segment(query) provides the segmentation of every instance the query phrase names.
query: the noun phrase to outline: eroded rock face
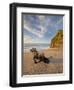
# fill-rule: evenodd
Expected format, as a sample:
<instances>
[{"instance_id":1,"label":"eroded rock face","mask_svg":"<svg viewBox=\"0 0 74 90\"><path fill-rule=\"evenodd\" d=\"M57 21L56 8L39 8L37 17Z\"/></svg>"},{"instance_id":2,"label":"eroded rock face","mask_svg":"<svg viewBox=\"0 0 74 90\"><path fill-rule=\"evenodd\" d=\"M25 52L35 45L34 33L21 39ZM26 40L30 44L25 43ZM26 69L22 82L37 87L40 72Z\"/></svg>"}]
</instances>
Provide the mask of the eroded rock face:
<instances>
[{"instance_id":1,"label":"eroded rock face","mask_svg":"<svg viewBox=\"0 0 74 90\"><path fill-rule=\"evenodd\" d=\"M56 34L51 41L50 48L62 48L63 46L63 30L59 30Z\"/></svg>"}]
</instances>

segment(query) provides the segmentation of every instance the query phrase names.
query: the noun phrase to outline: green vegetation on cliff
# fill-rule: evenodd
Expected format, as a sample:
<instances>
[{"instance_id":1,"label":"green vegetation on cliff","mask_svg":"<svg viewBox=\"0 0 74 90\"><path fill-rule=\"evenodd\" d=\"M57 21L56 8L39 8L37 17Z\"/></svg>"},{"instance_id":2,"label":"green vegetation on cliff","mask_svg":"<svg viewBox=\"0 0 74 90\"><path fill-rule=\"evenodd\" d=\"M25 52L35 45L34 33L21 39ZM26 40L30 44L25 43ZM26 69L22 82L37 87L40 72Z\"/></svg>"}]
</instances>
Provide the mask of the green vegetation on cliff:
<instances>
[{"instance_id":1,"label":"green vegetation on cliff","mask_svg":"<svg viewBox=\"0 0 74 90\"><path fill-rule=\"evenodd\" d=\"M58 31L51 41L50 48L58 48L63 47L63 30L58 30Z\"/></svg>"}]
</instances>

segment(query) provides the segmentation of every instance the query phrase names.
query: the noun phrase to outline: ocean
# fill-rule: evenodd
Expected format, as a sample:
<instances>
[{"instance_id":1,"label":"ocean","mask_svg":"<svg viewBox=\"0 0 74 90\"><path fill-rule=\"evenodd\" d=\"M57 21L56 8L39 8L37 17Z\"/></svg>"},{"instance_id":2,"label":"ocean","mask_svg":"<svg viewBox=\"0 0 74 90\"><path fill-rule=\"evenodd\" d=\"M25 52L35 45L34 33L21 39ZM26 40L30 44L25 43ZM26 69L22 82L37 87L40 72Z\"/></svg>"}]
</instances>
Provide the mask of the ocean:
<instances>
[{"instance_id":1,"label":"ocean","mask_svg":"<svg viewBox=\"0 0 74 90\"><path fill-rule=\"evenodd\" d=\"M33 43L35 44L24 44L24 51L30 51L30 49L35 48L38 50L36 51L40 51L40 50L49 48L51 46L48 44L44 44L46 43L42 44L36 43L37 44Z\"/></svg>"}]
</instances>

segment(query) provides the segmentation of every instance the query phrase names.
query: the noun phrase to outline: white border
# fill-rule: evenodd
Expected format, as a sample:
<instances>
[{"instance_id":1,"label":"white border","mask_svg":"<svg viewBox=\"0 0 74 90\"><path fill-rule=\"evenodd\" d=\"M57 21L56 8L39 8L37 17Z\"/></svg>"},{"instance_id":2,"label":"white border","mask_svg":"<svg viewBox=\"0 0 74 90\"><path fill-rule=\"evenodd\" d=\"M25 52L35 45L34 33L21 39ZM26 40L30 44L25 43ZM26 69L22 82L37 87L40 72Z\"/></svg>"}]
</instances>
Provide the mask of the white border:
<instances>
[{"instance_id":1,"label":"white border","mask_svg":"<svg viewBox=\"0 0 74 90\"><path fill-rule=\"evenodd\" d=\"M69 11L67 10L62 10L56 9L58 10L50 9L43 9L39 8L41 9L35 8L28 8L18 7L17 10L17 83L27 83L36 82L40 82L51 81L49 82L54 81L60 81L69 80ZM43 75L39 75L35 76L37 75L32 75L31 77L31 75L28 77L27 78L25 74L24 77L21 77L21 69L22 71L21 66L22 68L21 64L22 66L21 61L22 63L21 57L22 59L21 52L21 46L22 48L21 41L21 36L22 38L21 34L22 30L21 32L21 24L22 26L21 21L21 13L34 13L32 12L37 13L52 14L64 14L65 16L64 17L64 21L63 19L64 23L64 50L63 54L64 58L63 57L64 64L63 62L64 70L63 68L64 72L63 74L55 74L57 75L53 74Z\"/></svg>"}]
</instances>

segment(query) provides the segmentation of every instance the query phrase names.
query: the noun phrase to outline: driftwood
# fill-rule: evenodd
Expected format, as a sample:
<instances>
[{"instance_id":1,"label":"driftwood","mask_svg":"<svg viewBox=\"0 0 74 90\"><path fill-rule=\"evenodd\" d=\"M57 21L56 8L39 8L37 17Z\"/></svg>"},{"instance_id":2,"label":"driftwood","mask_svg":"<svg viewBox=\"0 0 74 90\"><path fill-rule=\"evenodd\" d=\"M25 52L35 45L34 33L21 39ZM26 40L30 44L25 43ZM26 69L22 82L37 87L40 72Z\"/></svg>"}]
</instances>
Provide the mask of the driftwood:
<instances>
[{"instance_id":1,"label":"driftwood","mask_svg":"<svg viewBox=\"0 0 74 90\"><path fill-rule=\"evenodd\" d=\"M41 54L35 49L37 48L33 48L29 50L33 53L33 59L35 64L41 62L41 61L48 64L49 63L49 59L46 57L45 57L44 53L41 53Z\"/></svg>"}]
</instances>

